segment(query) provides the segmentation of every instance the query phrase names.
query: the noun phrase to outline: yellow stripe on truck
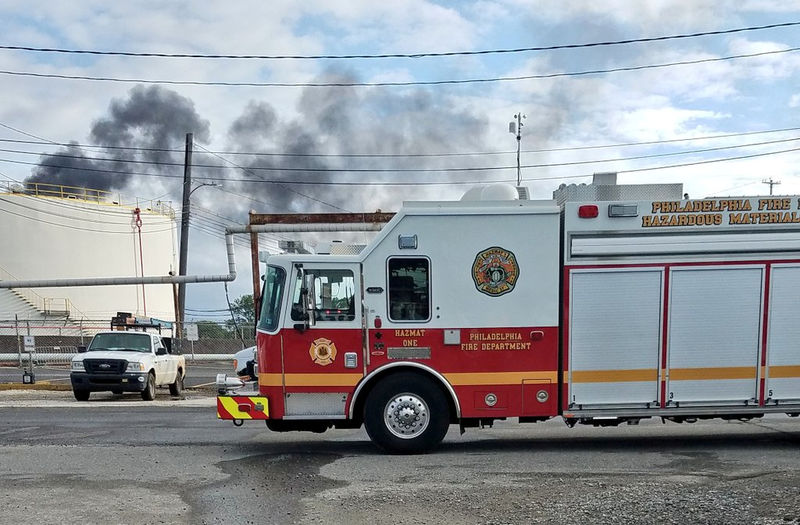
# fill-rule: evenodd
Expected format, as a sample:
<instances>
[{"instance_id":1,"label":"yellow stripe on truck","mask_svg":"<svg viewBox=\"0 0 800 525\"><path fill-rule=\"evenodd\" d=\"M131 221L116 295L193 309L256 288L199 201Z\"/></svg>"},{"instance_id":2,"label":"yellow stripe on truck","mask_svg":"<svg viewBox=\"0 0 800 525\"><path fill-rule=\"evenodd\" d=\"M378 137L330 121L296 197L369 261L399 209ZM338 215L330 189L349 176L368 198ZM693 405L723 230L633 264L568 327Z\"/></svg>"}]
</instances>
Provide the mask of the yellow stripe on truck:
<instances>
[{"instance_id":1,"label":"yellow stripe on truck","mask_svg":"<svg viewBox=\"0 0 800 525\"><path fill-rule=\"evenodd\" d=\"M696 380L727 380L750 379L756 378L757 367L704 367L702 368L675 368L668 370L663 370L662 374L669 374L668 379L673 381ZM627 370L606 370L572 371L572 383L630 382L658 381L658 369L629 369ZM800 367L795 367L798 371L800 376ZM776 377L772 372L771 377Z\"/></svg>"},{"instance_id":2,"label":"yellow stripe on truck","mask_svg":"<svg viewBox=\"0 0 800 525\"><path fill-rule=\"evenodd\" d=\"M780 366L769 366L769 378L796 378L800 377L800 366L795 366L784 365Z\"/></svg>"},{"instance_id":3,"label":"yellow stripe on truck","mask_svg":"<svg viewBox=\"0 0 800 525\"><path fill-rule=\"evenodd\" d=\"M572 376L572 383L590 383L613 382L635 382L656 381L658 377L658 369L629 369L627 370L600 370L580 371L574 370L571 372Z\"/></svg>"},{"instance_id":4,"label":"yellow stripe on truck","mask_svg":"<svg viewBox=\"0 0 800 525\"><path fill-rule=\"evenodd\" d=\"M669 370L669 379L673 381L690 380L726 380L749 379L755 379L757 375L757 370L754 365L753 367L722 367L700 368L681 368Z\"/></svg>"}]
</instances>

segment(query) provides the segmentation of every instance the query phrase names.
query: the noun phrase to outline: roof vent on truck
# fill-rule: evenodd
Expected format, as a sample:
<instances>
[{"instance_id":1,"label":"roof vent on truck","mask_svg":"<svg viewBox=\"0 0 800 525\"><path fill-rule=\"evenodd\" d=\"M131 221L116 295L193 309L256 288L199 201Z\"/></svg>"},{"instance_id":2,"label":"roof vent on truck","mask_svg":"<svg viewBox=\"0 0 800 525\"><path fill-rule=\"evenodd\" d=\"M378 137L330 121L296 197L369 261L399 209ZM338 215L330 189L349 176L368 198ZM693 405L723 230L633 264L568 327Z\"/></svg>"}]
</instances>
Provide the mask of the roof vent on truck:
<instances>
[{"instance_id":1,"label":"roof vent on truck","mask_svg":"<svg viewBox=\"0 0 800 525\"><path fill-rule=\"evenodd\" d=\"M529 200L529 195L528 188L524 187L518 187L508 184L497 183L499 184L485 184L477 185L468 190L460 199L462 201L498 201L521 200Z\"/></svg>"}]
</instances>

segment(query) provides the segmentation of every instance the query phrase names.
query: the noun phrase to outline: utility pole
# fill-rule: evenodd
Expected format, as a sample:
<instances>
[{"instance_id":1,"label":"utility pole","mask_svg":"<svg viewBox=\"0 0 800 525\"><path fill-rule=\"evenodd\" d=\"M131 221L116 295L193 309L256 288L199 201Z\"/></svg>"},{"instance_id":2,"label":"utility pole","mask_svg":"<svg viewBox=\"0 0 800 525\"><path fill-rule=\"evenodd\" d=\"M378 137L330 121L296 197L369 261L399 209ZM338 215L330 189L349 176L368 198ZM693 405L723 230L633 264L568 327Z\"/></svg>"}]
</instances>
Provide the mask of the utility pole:
<instances>
[{"instance_id":1,"label":"utility pole","mask_svg":"<svg viewBox=\"0 0 800 525\"><path fill-rule=\"evenodd\" d=\"M773 194L773 186L782 184L781 183L781 181L775 181L774 182L772 178L766 179L762 180L762 183L767 184L770 186L770 196L774 195Z\"/></svg>"},{"instance_id":2,"label":"utility pole","mask_svg":"<svg viewBox=\"0 0 800 525\"><path fill-rule=\"evenodd\" d=\"M181 212L181 229L179 263L179 275L186 275L187 267L188 241L189 229L190 200L191 186L191 171L192 157L193 137L193 133L187 133L186 137L183 194ZM185 306L185 298L186 284L181 282L178 286L178 310L176 313L176 319L178 324L177 337L182 337L183 333Z\"/></svg>"},{"instance_id":3,"label":"utility pole","mask_svg":"<svg viewBox=\"0 0 800 525\"><path fill-rule=\"evenodd\" d=\"M519 112L514 115L516 122L513 121L509 123L509 133L516 133L517 149L516 159L517 161L517 186L521 186L521 171L520 158L521 136L521 132L523 125L522 120L527 117Z\"/></svg>"}]
</instances>

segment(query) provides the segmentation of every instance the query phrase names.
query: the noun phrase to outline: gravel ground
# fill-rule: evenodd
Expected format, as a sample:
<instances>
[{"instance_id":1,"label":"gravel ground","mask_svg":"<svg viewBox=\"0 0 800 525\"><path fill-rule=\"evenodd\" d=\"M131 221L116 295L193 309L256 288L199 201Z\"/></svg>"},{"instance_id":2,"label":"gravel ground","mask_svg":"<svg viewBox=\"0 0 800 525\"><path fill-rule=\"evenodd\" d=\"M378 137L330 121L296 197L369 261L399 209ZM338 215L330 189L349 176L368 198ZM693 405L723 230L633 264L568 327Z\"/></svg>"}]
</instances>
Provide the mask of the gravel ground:
<instances>
[{"instance_id":1,"label":"gravel ground","mask_svg":"<svg viewBox=\"0 0 800 525\"><path fill-rule=\"evenodd\" d=\"M461 524L489 525L531 523L680 523L761 524L800 523L800 471L797 452L800 441L800 420L778 415L748 422L702 421L692 425L644 421L639 425L614 428L566 427L560 420L526 425L502 421L494 429L469 431L462 436L454 426L439 449L425 456L380 455L362 430L275 434L256 423L237 428L214 419L213 398L201 396L156 404L130 399L98 399L92 408L69 399L69 393L18 392L0 394L0 523L204 523Z\"/></svg>"}]
</instances>

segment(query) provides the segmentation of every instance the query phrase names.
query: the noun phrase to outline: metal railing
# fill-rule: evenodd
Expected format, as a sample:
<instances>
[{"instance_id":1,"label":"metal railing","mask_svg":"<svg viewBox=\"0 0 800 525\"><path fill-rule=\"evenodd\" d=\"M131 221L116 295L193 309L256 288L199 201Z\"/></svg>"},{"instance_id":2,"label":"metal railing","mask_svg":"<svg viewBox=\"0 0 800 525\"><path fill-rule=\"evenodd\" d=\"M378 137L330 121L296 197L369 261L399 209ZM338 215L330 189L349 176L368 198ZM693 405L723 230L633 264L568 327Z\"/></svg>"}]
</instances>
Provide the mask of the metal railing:
<instances>
[{"instance_id":1,"label":"metal railing","mask_svg":"<svg viewBox=\"0 0 800 525\"><path fill-rule=\"evenodd\" d=\"M135 199L129 202L124 202L122 194L96 189L47 183L17 182L5 181L0 184L0 193L13 194L20 194L38 197L75 200L110 205L133 208L139 207L158 214L167 216L173 219L175 218L175 211L170 201L152 200L143 200Z\"/></svg>"}]
</instances>

